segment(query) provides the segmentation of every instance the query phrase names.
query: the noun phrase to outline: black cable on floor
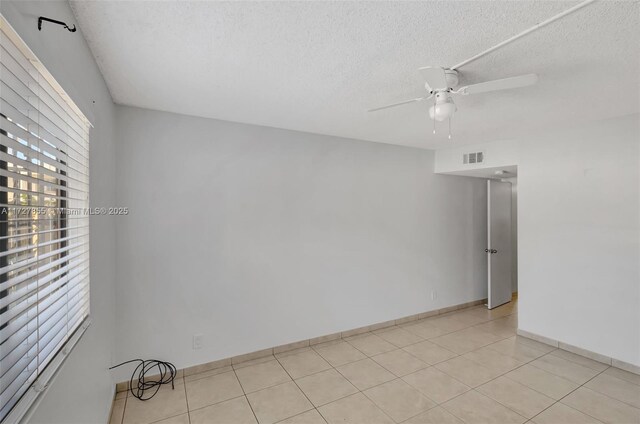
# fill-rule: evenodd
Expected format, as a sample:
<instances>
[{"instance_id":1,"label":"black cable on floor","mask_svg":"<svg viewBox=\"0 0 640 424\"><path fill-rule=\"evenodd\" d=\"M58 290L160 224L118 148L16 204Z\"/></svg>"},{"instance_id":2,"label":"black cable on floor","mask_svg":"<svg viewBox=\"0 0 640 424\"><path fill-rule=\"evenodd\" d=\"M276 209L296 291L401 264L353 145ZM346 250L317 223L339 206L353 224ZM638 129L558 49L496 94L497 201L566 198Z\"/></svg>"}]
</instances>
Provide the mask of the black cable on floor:
<instances>
[{"instance_id":1,"label":"black cable on floor","mask_svg":"<svg viewBox=\"0 0 640 424\"><path fill-rule=\"evenodd\" d=\"M171 383L174 390L174 381L177 371L175 366L169 362L157 360L149 360L136 359L124 362L109 368L113 369L129 363L139 362L133 373L130 381L129 388L133 396L142 401L148 400L154 397L160 389L161 385ZM152 372L154 376L160 377L158 379L148 379L146 375ZM145 397L145 391L149 391L155 388L151 395ZM137 378L137 383L134 392L134 382Z\"/></svg>"}]
</instances>

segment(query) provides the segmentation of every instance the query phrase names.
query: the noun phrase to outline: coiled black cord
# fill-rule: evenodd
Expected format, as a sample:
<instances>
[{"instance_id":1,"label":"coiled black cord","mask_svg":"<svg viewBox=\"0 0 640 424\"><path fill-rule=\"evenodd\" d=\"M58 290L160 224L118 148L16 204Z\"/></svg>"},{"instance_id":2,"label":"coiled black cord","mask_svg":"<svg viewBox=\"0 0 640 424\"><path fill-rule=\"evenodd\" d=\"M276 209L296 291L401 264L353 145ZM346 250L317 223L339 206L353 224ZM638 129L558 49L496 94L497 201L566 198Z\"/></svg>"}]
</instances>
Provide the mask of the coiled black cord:
<instances>
[{"instance_id":1,"label":"coiled black cord","mask_svg":"<svg viewBox=\"0 0 640 424\"><path fill-rule=\"evenodd\" d=\"M133 373L130 381L129 388L133 396L140 400L145 401L154 397L160 389L161 385L171 383L174 390L174 381L177 371L175 366L169 362L157 360L149 360L136 359L124 362L109 368L113 369L129 363L139 362ZM145 375L153 371L153 375L159 376L159 380L153 379L149 381ZM152 395L145 397L145 391L153 389L156 388ZM137 383L134 392L134 382L137 378Z\"/></svg>"}]
</instances>

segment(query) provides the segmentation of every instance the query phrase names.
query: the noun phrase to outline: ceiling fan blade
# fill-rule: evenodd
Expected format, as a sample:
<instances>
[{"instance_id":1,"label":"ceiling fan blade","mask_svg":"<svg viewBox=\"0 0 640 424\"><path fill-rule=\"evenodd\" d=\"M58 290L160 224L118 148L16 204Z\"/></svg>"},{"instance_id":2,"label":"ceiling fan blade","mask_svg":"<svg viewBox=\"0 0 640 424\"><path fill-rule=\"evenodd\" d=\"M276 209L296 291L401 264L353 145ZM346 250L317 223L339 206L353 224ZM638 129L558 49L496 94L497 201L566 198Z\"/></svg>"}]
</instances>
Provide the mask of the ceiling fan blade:
<instances>
[{"instance_id":1,"label":"ceiling fan blade","mask_svg":"<svg viewBox=\"0 0 640 424\"><path fill-rule=\"evenodd\" d=\"M527 74L519 76L496 80L484 82L463 87L456 91L456 93L465 94L463 95L481 93L500 90L518 88L532 85L536 83L538 79L537 74Z\"/></svg>"},{"instance_id":2,"label":"ceiling fan blade","mask_svg":"<svg viewBox=\"0 0 640 424\"><path fill-rule=\"evenodd\" d=\"M431 97L432 96L427 96L429 97L422 97L409 100L396 103L376 108L368 110L368 112L372 112L377 111L402 105L425 100Z\"/></svg>"},{"instance_id":3,"label":"ceiling fan blade","mask_svg":"<svg viewBox=\"0 0 640 424\"><path fill-rule=\"evenodd\" d=\"M441 89L448 89L444 69L440 67L424 67L419 69L422 75L431 91Z\"/></svg>"}]
</instances>

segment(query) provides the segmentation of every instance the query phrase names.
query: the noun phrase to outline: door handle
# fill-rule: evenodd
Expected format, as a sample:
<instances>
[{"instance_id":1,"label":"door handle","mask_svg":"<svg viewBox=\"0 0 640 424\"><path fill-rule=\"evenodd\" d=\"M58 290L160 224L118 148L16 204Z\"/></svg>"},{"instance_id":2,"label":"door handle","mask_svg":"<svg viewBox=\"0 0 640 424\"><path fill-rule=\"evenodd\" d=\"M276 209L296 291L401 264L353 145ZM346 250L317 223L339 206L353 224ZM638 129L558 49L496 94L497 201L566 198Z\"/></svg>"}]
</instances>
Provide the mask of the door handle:
<instances>
[{"instance_id":1,"label":"door handle","mask_svg":"<svg viewBox=\"0 0 640 424\"><path fill-rule=\"evenodd\" d=\"M497 253L497 250L493 249L487 249L489 248L485 249L485 252L488 253L494 254Z\"/></svg>"}]
</instances>

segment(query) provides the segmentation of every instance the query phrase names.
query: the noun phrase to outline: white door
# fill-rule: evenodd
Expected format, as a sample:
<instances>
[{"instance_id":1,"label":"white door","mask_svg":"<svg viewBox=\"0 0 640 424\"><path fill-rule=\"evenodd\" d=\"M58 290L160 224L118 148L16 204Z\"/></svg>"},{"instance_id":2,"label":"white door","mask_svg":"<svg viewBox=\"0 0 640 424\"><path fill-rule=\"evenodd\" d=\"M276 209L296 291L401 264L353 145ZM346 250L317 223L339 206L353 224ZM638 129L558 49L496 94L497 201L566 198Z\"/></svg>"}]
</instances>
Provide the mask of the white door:
<instances>
[{"instance_id":1,"label":"white door","mask_svg":"<svg viewBox=\"0 0 640 424\"><path fill-rule=\"evenodd\" d=\"M488 264L488 308L492 309L510 301L512 297L511 266L511 183L487 180L488 216L488 236L486 252Z\"/></svg>"}]
</instances>

